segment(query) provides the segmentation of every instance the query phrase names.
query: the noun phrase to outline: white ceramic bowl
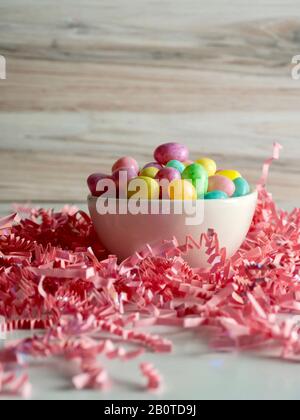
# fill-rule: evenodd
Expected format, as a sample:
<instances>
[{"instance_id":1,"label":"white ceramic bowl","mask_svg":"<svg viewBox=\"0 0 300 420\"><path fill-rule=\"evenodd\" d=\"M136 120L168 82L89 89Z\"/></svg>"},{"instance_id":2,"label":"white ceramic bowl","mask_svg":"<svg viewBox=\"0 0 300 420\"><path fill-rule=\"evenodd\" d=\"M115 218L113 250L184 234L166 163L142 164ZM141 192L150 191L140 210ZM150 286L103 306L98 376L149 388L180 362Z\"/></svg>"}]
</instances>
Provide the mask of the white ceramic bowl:
<instances>
[{"instance_id":1,"label":"white ceramic bowl","mask_svg":"<svg viewBox=\"0 0 300 420\"><path fill-rule=\"evenodd\" d=\"M146 244L152 244L158 241L169 240L175 236L180 244L185 244L186 236L191 236L198 242L202 233L207 233L208 229L213 229L218 235L221 247L226 247L228 257L232 256L239 248L243 242L249 230L254 214L257 202L257 192L255 191L246 196L224 200L199 200L203 208L203 222L196 225L187 225L187 213L175 214L173 209L170 214L110 214L100 215L97 210L97 197L88 196L88 204L91 217L96 231L101 242L110 253L116 255L120 261L132 255ZM191 251L184 257L192 267L207 268L208 264L206 254L196 249ZM116 201L120 203L121 199Z\"/></svg>"}]
</instances>

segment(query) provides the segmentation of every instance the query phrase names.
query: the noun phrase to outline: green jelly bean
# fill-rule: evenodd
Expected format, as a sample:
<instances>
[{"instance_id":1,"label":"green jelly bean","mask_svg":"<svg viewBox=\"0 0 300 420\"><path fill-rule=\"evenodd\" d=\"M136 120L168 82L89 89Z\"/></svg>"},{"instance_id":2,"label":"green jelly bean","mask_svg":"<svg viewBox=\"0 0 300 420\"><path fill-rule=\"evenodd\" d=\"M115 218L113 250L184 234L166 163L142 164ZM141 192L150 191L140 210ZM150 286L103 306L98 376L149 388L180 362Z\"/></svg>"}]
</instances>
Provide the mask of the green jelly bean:
<instances>
[{"instance_id":1,"label":"green jelly bean","mask_svg":"<svg viewBox=\"0 0 300 420\"><path fill-rule=\"evenodd\" d=\"M215 191L207 192L209 193L205 194L204 198L207 200L224 199L225 199L229 198L227 194L225 192L217 190L213 190Z\"/></svg>"},{"instance_id":2,"label":"green jelly bean","mask_svg":"<svg viewBox=\"0 0 300 420\"><path fill-rule=\"evenodd\" d=\"M246 195L250 193L250 187L248 183L244 178L240 177L238 178L237 178L233 181L236 187L234 195L231 197L241 197Z\"/></svg>"},{"instance_id":3,"label":"green jelly bean","mask_svg":"<svg viewBox=\"0 0 300 420\"><path fill-rule=\"evenodd\" d=\"M208 189L208 174L204 167L202 165L195 163L192 164L186 167L182 174L182 178L191 181L195 188L197 193L197 198L200 199L205 197L203 196L207 193Z\"/></svg>"},{"instance_id":4,"label":"green jelly bean","mask_svg":"<svg viewBox=\"0 0 300 420\"><path fill-rule=\"evenodd\" d=\"M185 165L181 162L177 160L172 160L168 162L166 166L169 167L170 167L177 169L181 174L185 169Z\"/></svg>"}]
</instances>

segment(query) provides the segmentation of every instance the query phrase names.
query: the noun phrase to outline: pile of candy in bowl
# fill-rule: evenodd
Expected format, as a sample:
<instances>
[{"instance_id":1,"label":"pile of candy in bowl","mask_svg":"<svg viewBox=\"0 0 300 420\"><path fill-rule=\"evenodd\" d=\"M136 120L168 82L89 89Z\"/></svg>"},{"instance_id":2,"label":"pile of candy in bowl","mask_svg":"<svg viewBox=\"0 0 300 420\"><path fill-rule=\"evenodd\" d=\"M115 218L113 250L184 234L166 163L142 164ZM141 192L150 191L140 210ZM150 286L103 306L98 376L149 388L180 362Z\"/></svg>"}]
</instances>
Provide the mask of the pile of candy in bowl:
<instances>
[{"instance_id":1,"label":"pile of candy in bowl","mask_svg":"<svg viewBox=\"0 0 300 420\"><path fill-rule=\"evenodd\" d=\"M111 175L100 173L91 174L87 181L92 196L99 197L106 193L109 182L114 185L115 193L117 198L135 198L152 200L157 199L182 200L213 199L227 199L245 196L250 193L250 187L248 182L237 170L219 169L215 161L208 157L201 157L195 161L189 160L189 149L184 145L176 143L168 143L158 146L154 152L154 161L146 164L142 169L133 157L122 157L113 164Z\"/></svg>"}]
</instances>

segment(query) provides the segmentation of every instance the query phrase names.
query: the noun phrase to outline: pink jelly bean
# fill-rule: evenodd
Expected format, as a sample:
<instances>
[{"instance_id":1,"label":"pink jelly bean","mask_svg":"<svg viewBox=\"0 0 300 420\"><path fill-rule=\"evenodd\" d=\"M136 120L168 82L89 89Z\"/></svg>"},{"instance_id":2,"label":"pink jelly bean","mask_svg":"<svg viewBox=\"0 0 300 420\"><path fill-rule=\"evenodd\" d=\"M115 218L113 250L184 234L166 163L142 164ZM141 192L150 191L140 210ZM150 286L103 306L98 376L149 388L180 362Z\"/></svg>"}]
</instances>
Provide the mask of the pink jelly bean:
<instances>
[{"instance_id":1,"label":"pink jelly bean","mask_svg":"<svg viewBox=\"0 0 300 420\"><path fill-rule=\"evenodd\" d=\"M127 192L127 190L128 182L133 179L137 177L137 174L135 169L131 167L127 168L120 168L115 171L112 176L112 178L115 182L117 188L118 196L122 195L121 194L125 197L125 192Z\"/></svg>"},{"instance_id":2,"label":"pink jelly bean","mask_svg":"<svg viewBox=\"0 0 300 420\"><path fill-rule=\"evenodd\" d=\"M169 198L168 190L169 184L173 181L177 179L181 179L181 175L179 171L176 169L172 167L165 167L159 171L155 178L158 182L162 182L163 180L166 184L165 185L161 185L160 192L160 198L165 199Z\"/></svg>"},{"instance_id":3,"label":"pink jelly bean","mask_svg":"<svg viewBox=\"0 0 300 420\"><path fill-rule=\"evenodd\" d=\"M173 160L177 160L181 162L186 162L189 158L189 153L188 148L184 145L176 143L168 143L160 146L156 149L154 153L154 157L157 162L162 165L166 165L169 161Z\"/></svg>"},{"instance_id":4,"label":"pink jelly bean","mask_svg":"<svg viewBox=\"0 0 300 420\"><path fill-rule=\"evenodd\" d=\"M160 170L163 168L162 165L158 164L160 163L155 162L151 162L147 164L142 168L145 169L149 167L153 167L156 168Z\"/></svg>"},{"instance_id":5,"label":"pink jelly bean","mask_svg":"<svg viewBox=\"0 0 300 420\"><path fill-rule=\"evenodd\" d=\"M235 185L233 181L226 177L224 176L217 175L209 177L209 181L208 192L211 192L216 190L225 192L230 198L234 193L235 191Z\"/></svg>"},{"instance_id":6,"label":"pink jelly bean","mask_svg":"<svg viewBox=\"0 0 300 420\"><path fill-rule=\"evenodd\" d=\"M121 168L131 168L135 170L137 175L139 171L139 166L137 162L134 158L130 157L123 157L116 161L112 168L112 173Z\"/></svg>"},{"instance_id":7,"label":"pink jelly bean","mask_svg":"<svg viewBox=\"0 0 300 420\"><path fill-rule=\"evenodd\" d=\"M87 180L87 183L91 193L93 196L98 197L102 195L104 193L102 192L97 191L97 185L100 180L107 179L112 179L112 177L108 175L100 173L95 173L91 175L90 175Z\"/></svg>"},{"instance_id":8,"label":"pink jelly bean","mask_svg":"<svg viewBox=\"0 0 300 420\"><path fill-rule=\"evenodd\" d=\"M117 181L118 181L121 175L126 176L128 181L129 181L134 178L137 177L137 173L135 169L132 167L121 167L114 171L111 177Z\"/></svg>"},{"instance_id":9,"label":"pink jelly bean","mask_svg":"<svg viewBox=\"0 0 300 420\"><path fill-rule=\"evenodd\" d=\"M155 179L159 180L159 181L164 179L169 181L170 182L171 182L176 179L181 179L181 175L179 171L177 169L170 167L166 167L162 169L161 169L156 176Z\"/></svg>"}]
</instances>

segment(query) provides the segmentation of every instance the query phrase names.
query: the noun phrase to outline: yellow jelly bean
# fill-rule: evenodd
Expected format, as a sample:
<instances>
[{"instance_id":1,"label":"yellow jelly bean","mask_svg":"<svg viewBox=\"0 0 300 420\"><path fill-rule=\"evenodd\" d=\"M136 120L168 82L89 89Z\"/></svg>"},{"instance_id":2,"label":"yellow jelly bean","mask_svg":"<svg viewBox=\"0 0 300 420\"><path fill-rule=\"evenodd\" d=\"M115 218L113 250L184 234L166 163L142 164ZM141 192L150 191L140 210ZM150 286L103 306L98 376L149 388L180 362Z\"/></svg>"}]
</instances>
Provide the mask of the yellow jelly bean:
<instances>
[{"instance_id":1,"label":"yellow jelly bean","mask_svg":"<svg viewBox=\"0 0 300 420\"><path fill-rule=\"evenodd\" d=\"M238 171L234 170L219 170L221 171L217 171L216 175L218 175L226 177L232 180L233 181L238 178L241 178L242 176Z\"/></svg>"},{"instance_id":2,"label":"yellow jelly bean","mask_svg":"<svg viewBox=\"0 0 300 420\"><path fill-rule=\"evenodd\" d=\"M142 176L152 178L154 179L159 171L159 169L154 167L146 167L148 168L144 168L140 173L139 176Z\"/></svg>"},{"instance_id":3,"label":"yellow jelly bean","mask_svg":"<svg viewBox=\"0 0 300 420\"><path fill-rule=\"evenodd\" d=\"M158 182L152 178L143 176L138 176L129 182L128 189L128 198L141 199L159 199L160 189Z\"/></svg>"},{"instance_id":4,"label":"yellow jelly bean","mask_svg":"<svg viewBox=\"0 0 300 420\"><path fill-rule=\"evenodd\" d=\"M171 200L196 200L197 198L196 190L192 183L186 180L184 180L176 179L171 182L169 186L169 196Z\"/></svg>"},{"instance_id":5,"label":"yellow jelly bean","mask_svg":"<svg viewBox=\"0 0 300 420\"><path fill-rule=\"evenodd\" d=\"M209 158L204 157L200 159L196 161L196 162L204 167L208 174L208 176L212 176L216 174L217 168L216 162Z\"/></svg>"}]
</instances>

